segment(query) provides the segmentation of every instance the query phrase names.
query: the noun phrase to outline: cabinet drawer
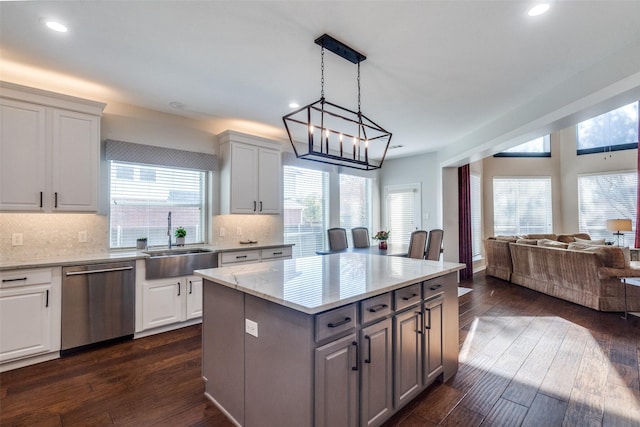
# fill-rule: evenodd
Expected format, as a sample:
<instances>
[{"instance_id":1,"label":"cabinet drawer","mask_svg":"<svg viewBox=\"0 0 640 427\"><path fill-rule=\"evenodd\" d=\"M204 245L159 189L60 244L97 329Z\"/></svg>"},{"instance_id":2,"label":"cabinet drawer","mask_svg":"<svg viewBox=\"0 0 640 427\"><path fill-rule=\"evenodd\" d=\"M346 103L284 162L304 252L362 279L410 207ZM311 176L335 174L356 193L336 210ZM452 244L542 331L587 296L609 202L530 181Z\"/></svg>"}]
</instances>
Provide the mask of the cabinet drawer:
<instances>
[{"instance_id":1,"label":"cabinet drawer","mask_svg":"<svg viewBox=\"0 0 640 427\"><path fill-rule=\"evenodd\" d=\"M44 269L30 269L20 270L4 271L0 272L0 287L4 288L20 286L24 286L42 284L47 284L52 282L52 272L50 268Z\"/></svg>"},{"instance_id":2,"label":"cabinet drawer","mask_svg":"<svg viewBox=\"0 0 640 427\"><path fill-rule=\"evenodd\" d=\"M356 325L356 307L354 303L349 305L332 310L316 315L315 324L316 342L318 342L354 328Z\"/></svg>"},{"instance_id":3,"label":"cabinet drawer","mask_svg":"<svg viewBox=\"0 0 640 427\"><path fill-rule=\"evenodd\" d=\"M394 291L394 306L396 311L412 305L416 303L421 301L421 287L422 283L416 283L416 284Z\"/></svg>"},{"instance_id":4,"label":"cabinet drawer","mask_svg":"<svg viewBox=\"0 0 640 427\"><path fill-rule=\"evenodd\" d=\"M224 265L228 264L248 262L258 262L260 258L259 251L255 250L253 251L241 251L222 253L220 255L220 265Z\"/></svg>"},{"instance_id":5,"label":"cabinet drawer","mask_svg":"<svg viewBox=\"0 0 640 427\"><path fill-rule=\"evenodd\" d=\"M423 282L423 298L428 299L436 295L444 292L445 286L445 279L441 277L440 278L436 278Z\"/></svg>"},{"instance_id":6,"label":"cabinet drawer","mask_svg":"<svg viewBox=\"0 0 640 427\"><path fill-rule=\"evenodd\" d=\"M365 324L372 321L383 318L391 312L391 293L386 293L360 302L361 312L361 323Z\"/></svg>"},{"instance_id":7,"label":"cabinet drawer","mask_svg":"<svg viewBox=\"0 0 640 427\"><path fill-rule=\"evenodd\" d=\"M278 248L264 249L261 252L261 256L262 260L267 260L283 258L291 258L292 254L291 247L282 247Z\"/></svg>"}]
</instances>

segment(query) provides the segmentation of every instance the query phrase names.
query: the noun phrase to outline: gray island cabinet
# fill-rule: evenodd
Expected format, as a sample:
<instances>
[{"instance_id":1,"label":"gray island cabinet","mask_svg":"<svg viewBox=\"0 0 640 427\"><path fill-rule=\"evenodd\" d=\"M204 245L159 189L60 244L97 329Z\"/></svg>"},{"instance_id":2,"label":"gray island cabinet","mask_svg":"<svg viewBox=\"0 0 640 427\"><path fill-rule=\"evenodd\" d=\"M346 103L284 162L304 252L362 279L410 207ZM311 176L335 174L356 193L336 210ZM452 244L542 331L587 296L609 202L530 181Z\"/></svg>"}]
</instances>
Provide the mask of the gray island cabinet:
<instances>
[{"instance_id":1,"label":"gray island cabinet","mask_svg":"<svg viewBox=\"0 0 640 427\"><path fill-rule=\"evenodd\" d=\"M360 426L380 425L435 380L447 380L458 370L458 329L457 273L463 264L417 260L399 257L345 253L201 270L194 273L204 278L203 339L203 376L205 380L205 394L238 426Z\"/></svg>"}]
</instances>

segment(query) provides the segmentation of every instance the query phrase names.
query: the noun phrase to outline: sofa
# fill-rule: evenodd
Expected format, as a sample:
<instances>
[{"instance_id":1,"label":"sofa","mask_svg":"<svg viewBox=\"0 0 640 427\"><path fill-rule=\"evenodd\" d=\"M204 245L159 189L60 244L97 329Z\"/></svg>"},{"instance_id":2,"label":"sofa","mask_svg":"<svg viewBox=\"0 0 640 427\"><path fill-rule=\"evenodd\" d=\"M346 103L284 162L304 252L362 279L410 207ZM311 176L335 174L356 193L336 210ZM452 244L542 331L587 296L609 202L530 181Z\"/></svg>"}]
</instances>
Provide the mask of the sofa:
<instances>
[{"instance_id":1,"label":"sofa","mask_svg":"<svg viewBox=\"0 0 640 427\"><path fill-rule=\"evenodd\" d=\"M624 288L620 278L640 278L640 262L630 261L629 248L590 244L590 237L582 232L571 235L554 235L499 236L484 240L485 252L487 261L486 274L559 298L601 311L625 311ZM640 311L640 286L626 285L628 311Z\"/></svg>"}]
</instances>

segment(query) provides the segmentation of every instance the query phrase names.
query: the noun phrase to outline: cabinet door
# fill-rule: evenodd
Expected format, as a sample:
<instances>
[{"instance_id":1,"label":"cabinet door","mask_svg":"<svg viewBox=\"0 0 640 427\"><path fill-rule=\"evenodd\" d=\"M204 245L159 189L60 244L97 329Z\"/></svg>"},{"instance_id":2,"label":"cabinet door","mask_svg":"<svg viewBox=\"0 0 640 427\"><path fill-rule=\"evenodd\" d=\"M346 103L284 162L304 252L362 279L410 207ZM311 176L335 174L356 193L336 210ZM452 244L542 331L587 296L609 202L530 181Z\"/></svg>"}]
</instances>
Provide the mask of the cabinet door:
<instances>
[{"instance_id":1,"label":"cabinet door","mask_svg":"<svg viewBox=\"0 0 640 427\"><path fill-rule=\"evenodd\" d=\"M346 337L337 340L316 349L315 354L315 427L352 426L357 426L358 390L358 345L355 334L351 334Z\"/></svg>"},{"instance_id":2,"label":"cabinet door","mask_svg":"<svg viewBox=\"0 0 640 427\"><path fill-rule=\"evenodd\" d=\"M45 162L46 154L46 111L44 107L1 98L0 103L0 210L39 211L43 209L43 200L45 189L45 175L47 171Z\"/></svg>"},{"instance_id":3,"label":"cabinet door","mask_svg":"<svg viewBox=\"0 0 640 427\"><path fill-rule=\"evenodd\" d=\"M53 113L52 168L53 200L53 210L64 211L97 211L97 184L99 164L98 160L99 146L99 117L87 114L55 109Z\"/></svg>"},{"instance_id":4,"label":"cabinet door","mask_svg":"<svg viewBox=\"0 0 640 427\"><path fill-rule=\"evenodd\" d=\"M395 407L399 408L410 400L421 390L422 386L423 352L422 326L423 317L420 305L399 314L394 317L394 352L395 356L394 375L394 390L395 388L394 401Z\"/></svg>"},{"instance_id":5,"label":"cabinet door","mask_svg":"<svg viewBox=\"0 0 640 427\"><path fill-rule=\"evenodd\" d=\"M203 278L196 276L189 276L187 279L186 319L190 319L202 317L203 305L202 286L203 288Z\"/></svg>"},{"instance_id":6,"label":"cabinet door","mask_svg":"<svg viewBox=\"0 0 640 427\"><path fill-rule=\"evenodd\" d=\"M52 316L51 295L52 287L48 285L37 285L4 289L0 289L0 349L0 362L52 351Z\"/></svg>"},{"instance_id":7,"label":"cabinet door","mask_svg":"<svg viewBox=\"0 0 640 427\"><path fill-rule=\"evenodd\" d=\"M379 425L390 416L393 410L392 357L392 346L391 319L386 319L365 328L361 332L361 347L362 351L360 356L361 362L361 394L360 399L361 407L360 422L361 426Z\"/></svg>"},{"instance_id":8,"label":"cabinet door","mask_svg":"<svg viewBox=\"0 0 640 427\"><path fill-rule=\"evenodd\" d=\"M280 152L275 150L261 149L259 153L259 171L258 188L259 202L258 211L262 214L280 214L281 186L281 156Z\"/></svg>"},{"instance_id":9,"label":"cabinet door","mask_svg":"<svg viewBox=\"0 0 640 427\"><path fill-rule=\"evenodd\" d=\"M431 383L443 370L443 356L442 335L443 297L438 297L430 301L425 302L425 312L424 310L425 322L425 384Z\"/></svg>"},{"instance_id":10,"label":"cabinet door","mask_svg":"<svg viewBox=\"0 0 640 427\"><path fill-rule=\"evenodd\" d=\"M258 208L257 179L258 181L258 148L248 145L237 143L231 144L231 187L230 191L231 203L231 213L242 214L253 214L257 212Z\"/></svg>"},{"instance_id":11,"label":"cabinet door","mask_svg":"<svg viewBox=\"0 0 640 427\"><path fill-rule=\"evenodd\" d=\"M184 320L183 300L186 289L186 280L183 278L172 278L143 282L142 287L143 292L142 299L143 330L149 329L182 321Z\"/></svg>"}]
</instances>

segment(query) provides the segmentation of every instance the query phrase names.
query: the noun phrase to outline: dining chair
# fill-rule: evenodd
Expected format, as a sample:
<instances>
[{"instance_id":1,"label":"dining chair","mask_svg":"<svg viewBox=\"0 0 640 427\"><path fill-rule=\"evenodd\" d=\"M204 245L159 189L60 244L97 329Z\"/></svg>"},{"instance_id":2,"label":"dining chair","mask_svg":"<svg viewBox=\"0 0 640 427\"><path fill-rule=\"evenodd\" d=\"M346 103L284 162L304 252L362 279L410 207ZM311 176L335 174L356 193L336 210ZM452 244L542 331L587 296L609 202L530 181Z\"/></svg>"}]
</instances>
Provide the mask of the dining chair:
<instances>
[{"instance_id":1,"label":"dining chair","mask_svg":"<svg viewBox=\"0 0 640 427\"><path fill-rule=\"evenodd\" d=\"M411 233L410 241L408 250L407 257L411 258L420 259L424 259L425 253L425 248L427 240L428 233L424 230L416 230Z\"/></svg>"},{"instance_id":2,"label":"dining chair","mask_svg":"<svg viewBox=\"0 0 640 427\"><path fill-rule=\"evenodd\" d=\"M442 251L443 235L443 229L432 229L429 233L425 257L428 260L434 260L438 261L440 259L440 255Z\"/></svg>"},{"instance_id":3,"label":"dining chair","mask_svg":"<svg viewBox=\"0 0 640 427\"><path fill-rule=\"evenodd\" d=\"M356 227L351 230L352 234L353 246L356 248L365 248L371 246L368 230L368 228L364 227Z\"/></svg>"},{"instance_id":4,"label":"dining chair","mask_svg":"<svg viewBox=\"0 0 640 427\"><path fill-rule=\"evenodd\" d=\"M347 236L345 228L332 228L327 230L328 235L329 247L331 251L343 250L348 248Z\"/></svg>"}]
</instances>

